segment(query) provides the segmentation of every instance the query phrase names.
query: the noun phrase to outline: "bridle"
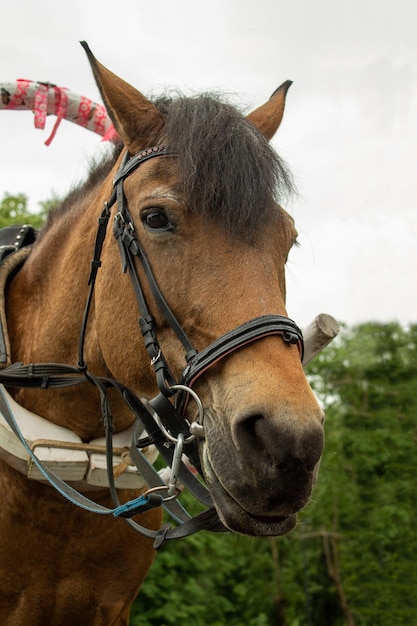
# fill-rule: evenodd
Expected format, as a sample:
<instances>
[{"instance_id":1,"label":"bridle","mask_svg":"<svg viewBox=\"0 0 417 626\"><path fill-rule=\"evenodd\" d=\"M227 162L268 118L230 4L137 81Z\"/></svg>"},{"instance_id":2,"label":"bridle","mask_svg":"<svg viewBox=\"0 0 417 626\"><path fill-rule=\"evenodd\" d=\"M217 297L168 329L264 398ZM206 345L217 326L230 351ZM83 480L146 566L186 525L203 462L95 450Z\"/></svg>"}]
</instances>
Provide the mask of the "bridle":
<instances>
[{"instance_id":1,"label":"bridle","mask_svg":"<svg viewBox=\"0 0 417 626\"><path fill-rule=\"evenodd\" d=\"M182 537L204 528L215 531L226 530L219 520L207 489L182 462L182 453L186 454L196 470L201 471L197 439L204 436L203 407L198 396L192 387L196 380L216 363L232 352L252 342L271 335L279 335L285 343L297 345L302 359L303 353L303 339L301 331L291 319L280 315L265 315L251 319L223 335L201 351L197 351L171 309L159 287L137 234L124 192L123 182L144 162L157 157L177 157L164 146L154 146L133 156L126 154L114 178L113 191L100 214L89 280L89 289L79 341L79 357L77 367L52 364L13 365L0 372L0 382L8 386L21 386L50 388L67 386L88 381L99 390L106 433L108 478L111 492L116 508L112 510L98 505L66 484L45 468L43 474L65 497L81 507L94 512L124 517L139 532L154 539L156 548L166 539ZM123 271L129 274L134 289L139 312L139 326L150 361L154 371L159 394L151 400L140 399L118 380L95 376L90 372L84 359L84 343L97 274L101 264L101 255L112 207L116 204L117 208L113 228L113 233L119 249ZM112 418L107 391L110 386L116 388L136 417L136 434L130 450L131 457L150 487L146 493L125 505L119 502L112 469ZM185 355L185 366L180 379L176 380L164 356L136 266L136 261L140 264L147 283L160 312L183 346ZM180 525L172 528L168 524L158 531L148 530L130 519L134 515L162 504ZM176 500L178 480L182 482L199 501L210 508L192 519ZM171 475L167 486L140 451L153 443L171 468ZM190 398L196 402L198 411L197 421L190 424L185 415L185 409ZM0 408L7 419L10 409L0 396ZM15 433L19 435L12 415L8 420ZM147 433L146 437L137 439L143 427Z\"/></svg>"},{"instance_id":2,"label":"bridle","mask_svg":"<svg viewBox=\"0 0 417 626\"><path fill-rule=\"evenodd\" d=\"M160 394L151 403L169 430L173 429L174 438L181 432L187 438L190 426L179 411L172 411L172 405L163 401L179 392L180 397L186 392L184 388L190 389L195 380L216 362L231 352L257 339L273 334L279 334L286 343L299 345L301 360L302 358L303 342L301 330L289 318L278 315L266 315L255 318L226 333L203 350L198 352L176 318L164 297L155 278L148 260L136 233L133 220L128 208L123 188L124 180L143 163L153 158L175 156L168 151L165 146L156 146L143 151L129 159L128 153L114 179L114 192L103 212L107 218L112 204L117 203L117 211L114 221L113 233L118 244L124 272L128 271L135 293L140 314L139 324L145 346L155 372L156 380ZM160 311L174 332L184 348L186 366L178 383L169 367L159 344L153 318L149 310L135 264L135 257L139 260L154 298ZM167 416L163 415L165 408L168 412ZM93 263L98 266L99 259ZM104 237L100 236L100 241L104 241Z\"/></svg>"}]
</instances>

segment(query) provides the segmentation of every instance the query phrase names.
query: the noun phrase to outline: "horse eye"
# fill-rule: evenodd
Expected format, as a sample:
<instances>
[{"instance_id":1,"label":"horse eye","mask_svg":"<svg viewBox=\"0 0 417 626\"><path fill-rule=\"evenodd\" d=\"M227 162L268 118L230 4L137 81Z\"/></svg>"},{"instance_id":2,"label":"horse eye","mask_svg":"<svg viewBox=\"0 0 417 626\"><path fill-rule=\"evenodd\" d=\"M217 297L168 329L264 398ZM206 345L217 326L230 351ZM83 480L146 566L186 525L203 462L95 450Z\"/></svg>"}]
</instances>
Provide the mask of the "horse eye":
<instances>
[{"instance_id":1,"label":"horse eye","mask_svg":"<svg viewBox=\"0 0 417 626\"><path fill-rule=\"evenodd\" d=\"M143 216L143 221L146 227L150 230L172 230L172 225L170 222L168 217L164 211L156 209L149 211Z\"/></svg>"}]
</instances>

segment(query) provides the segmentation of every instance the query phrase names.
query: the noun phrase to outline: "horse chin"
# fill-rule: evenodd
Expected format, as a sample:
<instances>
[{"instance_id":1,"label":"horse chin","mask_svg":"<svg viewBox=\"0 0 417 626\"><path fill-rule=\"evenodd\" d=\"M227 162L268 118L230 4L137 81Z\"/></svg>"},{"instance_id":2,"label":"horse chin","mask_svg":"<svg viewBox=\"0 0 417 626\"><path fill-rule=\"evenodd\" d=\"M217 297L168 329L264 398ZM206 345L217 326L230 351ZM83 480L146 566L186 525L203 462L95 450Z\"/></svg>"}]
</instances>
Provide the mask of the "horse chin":
<instances>
[{"instance_id":1,"label":"horse chin","mask_svg":"<svg viewBox=\"0 0 417 626\"><path fill-rule=\"evenodd\" d=\"M245 535L254 536L278 536L286 534L293 530L297 523L297 514L292 514L287 516L261 515L257 515L246 510L238 503L234 499L221 484L214 471L207 454L207 445L202 445L203 472L219 517L225 527L234 532Z\"/></svg>"}]
</instances>

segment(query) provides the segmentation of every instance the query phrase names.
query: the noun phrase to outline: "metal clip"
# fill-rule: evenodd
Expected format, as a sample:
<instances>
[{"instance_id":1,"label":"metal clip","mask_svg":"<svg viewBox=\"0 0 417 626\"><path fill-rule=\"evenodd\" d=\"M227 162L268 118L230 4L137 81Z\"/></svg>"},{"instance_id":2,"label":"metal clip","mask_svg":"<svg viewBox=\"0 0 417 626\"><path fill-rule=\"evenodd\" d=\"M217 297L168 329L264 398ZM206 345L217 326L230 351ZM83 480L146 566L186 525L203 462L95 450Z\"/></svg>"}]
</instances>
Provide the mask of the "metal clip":
<instances>
[{"instance_id":1,"label":"metal clip","mask_svg":"<svg viewBox=\"0 0 417 626\"><path fill-rule=\"evenodd\" d=\"M205 433L204 426L196 421L195 421L191 423L189 428L191 435L193 435L197 438L205 438Z\"/></svg>"},{"instance_id":2,"label":"metal clip","mask_svg":"<svg viewBox=\"0 0 417 626\"><path fill-rule=\"evenodd\" d=\"M126 225L126 223L123 214L119 211L115 214L114 221L117 222L118 222L124 225Z\"/></svg>"},{"instance_id":3,"label":"metal clip","mask_svg":"<svg viewBox=\"0 0 417 626\"><path fill-rule=\"evenodd\" d=\"M179 432L172 459L171 472L168 482L168 497L172 497L177 489L177 483L184 443L184 434Z\"/></svg>"},{"instance_id":4,"label":"metal clip","mask_svg":"<svg viewBox=\"0 0 417 626\"><path fill-rule=\"evenodd\" d=\"M159 360L161 356L161 349L159 348L157 353L156 355L152 357L150 362L151 366L154 366Z\"/></svg>"}]
</instances>

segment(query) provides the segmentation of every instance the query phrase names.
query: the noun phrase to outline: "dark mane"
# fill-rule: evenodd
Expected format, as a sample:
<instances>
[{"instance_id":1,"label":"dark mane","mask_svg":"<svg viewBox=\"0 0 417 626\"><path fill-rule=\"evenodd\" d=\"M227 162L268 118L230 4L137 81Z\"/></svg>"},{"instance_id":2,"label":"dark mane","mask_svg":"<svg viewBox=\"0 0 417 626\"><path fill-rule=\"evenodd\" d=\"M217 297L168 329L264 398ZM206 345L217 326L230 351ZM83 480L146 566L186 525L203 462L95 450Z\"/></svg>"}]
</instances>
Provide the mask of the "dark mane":
<instances>
[{"instance_id":1,"label":"dark mane","mask_svg":"<svg viewBox=\"0 0 417 626\"><path fill-rule=\"evenodd\" d=\"M214 94L202 94L195 97L160 98L155 103L166 116L166 142L170 150L178 154L179 179L189 206L223 221L232 232L250 231L272 205L272 199L279 200L293 191L292 177L283 162L266 140L257 130L238 110Z\"/></svg>"},{"instance_id":2,"label":"dark mane","mask_svg":"<svg viewBox=\"0 0 417 626\"><path fill-rule=\"evenodd\" d=\"M257 130L238 110L214 94L202 94L194 97L179 96L158 98L154 102L165 116L164 141L172 152L176 152L181 190L189 207L215 219L222 221L231 232L248 234L262 219L271 208L273 199L278 201L293 191L292 178L284 163L265 139ZM98 161L93 161L90 166L88 178L73 189L63 201L51 211L44 229L69 210L105 179L111 170L122 148L119 144Z\"/></svg>"}]
</instances>

